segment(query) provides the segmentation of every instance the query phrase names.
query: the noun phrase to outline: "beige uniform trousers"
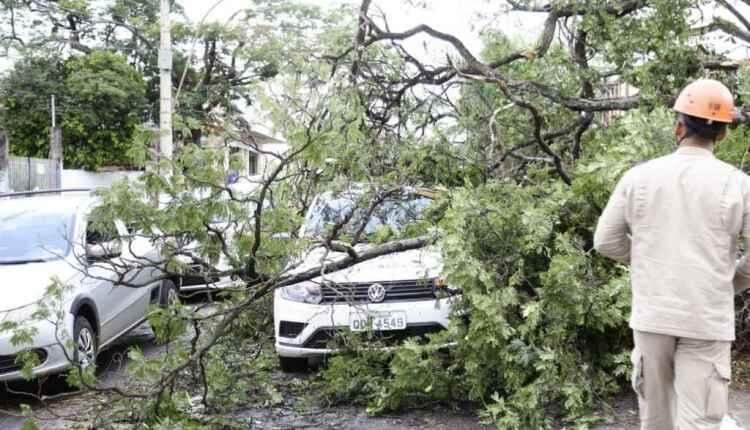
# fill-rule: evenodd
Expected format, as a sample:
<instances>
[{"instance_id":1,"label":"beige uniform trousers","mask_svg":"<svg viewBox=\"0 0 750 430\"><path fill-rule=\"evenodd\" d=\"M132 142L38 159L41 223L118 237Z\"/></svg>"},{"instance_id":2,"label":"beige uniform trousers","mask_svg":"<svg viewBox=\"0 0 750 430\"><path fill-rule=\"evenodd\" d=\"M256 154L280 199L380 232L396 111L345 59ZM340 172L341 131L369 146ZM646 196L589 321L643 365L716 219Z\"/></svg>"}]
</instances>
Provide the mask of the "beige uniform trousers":
<instances>
[{"instance_id":1,"label":"beige uniform trousers","mask_svg":"<svg viewBox=\"0 0 750 430\"><path fill-rule=\"evenodd\" d=\"M632 354L634 369L632 383L638 397L642 430L718 430L723 417L728 411L728 392L731 373L731 342L700 340L684 338L638 331L634 331L635 347Z\"/></svg>"}]
</instances>

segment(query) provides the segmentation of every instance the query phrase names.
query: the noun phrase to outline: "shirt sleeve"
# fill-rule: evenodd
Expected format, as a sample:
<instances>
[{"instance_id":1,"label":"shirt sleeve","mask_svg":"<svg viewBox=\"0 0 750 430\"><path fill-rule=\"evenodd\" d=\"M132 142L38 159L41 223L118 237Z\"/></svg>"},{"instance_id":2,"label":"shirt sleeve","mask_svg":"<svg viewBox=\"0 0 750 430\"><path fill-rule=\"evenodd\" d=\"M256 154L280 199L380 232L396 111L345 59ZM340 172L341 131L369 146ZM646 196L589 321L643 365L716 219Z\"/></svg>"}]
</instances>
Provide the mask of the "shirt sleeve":
<instances>
[{"instance_id":1,"label":"shirt sleeve","mask_svg":"<svg viewBox=\"0 0 750 430\"><path fill-rule=\"evenodd\" d=\"M735 293L739 294L750 288L750 259L748 253L750 253L750 180L743 172L743 208L742 223L741 238L744 250L744 254L737 264L733 281L734 285Z\"/></svg>"},{"instance_id":2,"label":"shirt sleeve","mask_svg":"<svg viewBox=\"0 0 750 430\"><path fill-rule=\"evenodd\" d=\"M600 254L624 264L630 264L631 245L630 230L627 220L627 210L628 194L630 190L630 176L629 172L621 178L609 200L602 214L599 219L594 236L594 247Z\"/></svg>"}]
</instances>

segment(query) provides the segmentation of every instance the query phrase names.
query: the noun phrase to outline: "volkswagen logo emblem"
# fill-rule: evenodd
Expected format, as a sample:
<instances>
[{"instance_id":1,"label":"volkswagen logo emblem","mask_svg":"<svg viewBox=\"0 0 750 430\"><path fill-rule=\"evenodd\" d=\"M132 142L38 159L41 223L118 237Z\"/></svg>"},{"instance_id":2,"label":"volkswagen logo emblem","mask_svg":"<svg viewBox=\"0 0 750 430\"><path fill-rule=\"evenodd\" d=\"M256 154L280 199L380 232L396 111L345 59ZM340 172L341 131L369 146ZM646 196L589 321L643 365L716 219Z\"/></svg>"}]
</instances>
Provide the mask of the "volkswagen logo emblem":
<instances>
[{"instance_id":1,"label":"volkswagen logo emblem","mask_svg":"<svg viewBox=\"0 0 750 430\"><path fill-rule=\"evenodd\" d=\"M371 302L378 303L383 301L385 297L386 293L385 287L381 284L377 283L373 283L368 289L368 297Z\"/></svg>"}]
</instances>

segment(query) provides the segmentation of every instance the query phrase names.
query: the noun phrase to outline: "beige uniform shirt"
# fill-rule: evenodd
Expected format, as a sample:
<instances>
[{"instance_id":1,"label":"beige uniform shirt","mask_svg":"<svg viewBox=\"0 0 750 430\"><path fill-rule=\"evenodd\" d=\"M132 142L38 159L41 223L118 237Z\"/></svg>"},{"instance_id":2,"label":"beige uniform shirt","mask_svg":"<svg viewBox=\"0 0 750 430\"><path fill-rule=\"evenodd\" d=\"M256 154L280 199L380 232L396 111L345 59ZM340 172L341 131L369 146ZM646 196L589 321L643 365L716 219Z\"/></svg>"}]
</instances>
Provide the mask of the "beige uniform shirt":
<instances>
[{"instance_id":1,"label":"beige uniform shirt","mask_svg":"<svg viewBox=\"0 0 750 430\"><path fill-rule=\"evenodd\" d=\"M738 236L745 237L745 251L750 248L750 178L735 167L717 160L709 150L695 147L681 147L673 154L650 161L632 168L621 179L599 220L594 238L596 250L606 256L631 266L632 303L631 328L641 331L696 339L734 341L734 294L750 286L750 260L746 256L737 262Z\"/></svg>"}]
</instances>

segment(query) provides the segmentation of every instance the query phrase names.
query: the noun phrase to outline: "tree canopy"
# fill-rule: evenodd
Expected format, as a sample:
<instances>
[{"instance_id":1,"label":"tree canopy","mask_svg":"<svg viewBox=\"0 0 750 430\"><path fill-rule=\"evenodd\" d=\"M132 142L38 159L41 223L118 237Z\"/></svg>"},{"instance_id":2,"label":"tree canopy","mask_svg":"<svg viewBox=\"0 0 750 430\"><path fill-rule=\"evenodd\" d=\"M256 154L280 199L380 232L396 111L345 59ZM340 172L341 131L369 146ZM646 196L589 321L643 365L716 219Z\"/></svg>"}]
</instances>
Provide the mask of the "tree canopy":
<instances>
[{"instance_id":1,"label":"tree canopy","mask_svg":"<svg viewBox=\"0 0 750 430\"><path fill-rule=\"evenodd\" d=\"M51 97L56 96L57 125L62 129L65 165L72 167L93 169L105 165L133 165L128 155L133 143L135 130L142 124L146 105L146 86L141 75L119 54L103 51L93 51L85 55L71 57L64 61L48 56L30 57L18 62L0 85L4 108L0 113L0 121L10 137L12 152L17 155L47 158L49 151L49 140L51 125Z\"/></svg>"}]
</instances>

